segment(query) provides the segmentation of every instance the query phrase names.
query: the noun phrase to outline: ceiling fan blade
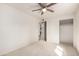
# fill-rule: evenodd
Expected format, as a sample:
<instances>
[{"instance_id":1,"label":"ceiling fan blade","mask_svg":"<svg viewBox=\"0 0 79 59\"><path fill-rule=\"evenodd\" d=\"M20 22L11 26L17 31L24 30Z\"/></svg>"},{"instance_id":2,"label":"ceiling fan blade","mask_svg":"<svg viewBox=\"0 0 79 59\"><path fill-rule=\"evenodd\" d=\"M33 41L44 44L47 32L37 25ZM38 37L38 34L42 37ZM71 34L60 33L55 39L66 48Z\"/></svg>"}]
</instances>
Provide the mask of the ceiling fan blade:
<instances>
[{"instance_id":1,"label":"ceiling fan blade","mask_svg":"<svg viewBox=\"0 0 79 59\"><path fill-rule=\"evenodd\" d=\"M35 9L37 10L31 10L33 11L37 11L42 9Z\"/></svg>"},{"instance_id":2,"label":"ceiling fan blade","mask_svg":"<svg viewBox=\"0 0 79 59\"><path fill-rule=\"evenodd\" d=\"M57 3L52 3L48 5L45 7L49 7L56 4Z\"/></svg>"},{"instance_id":3,"label":"ceiling fan blade","mask_svg":"<svg viewBox=\"0 0 79 59\"><path fill-rule=\"evenodd\" d=\"M46 9L49 10L47 11L54 12L54 11L50 9Z\"/></svg>"},{"instance_id":4,"label":"ceiling fan blade","mask_svg":"<svg viewBox=\"0 0 79 59\"><path fill-rule=\"evenodd\" d=\"M39 7L45 8L45 6L41 3L37 3L41 6Z\"/></svg>"}]
</instances>

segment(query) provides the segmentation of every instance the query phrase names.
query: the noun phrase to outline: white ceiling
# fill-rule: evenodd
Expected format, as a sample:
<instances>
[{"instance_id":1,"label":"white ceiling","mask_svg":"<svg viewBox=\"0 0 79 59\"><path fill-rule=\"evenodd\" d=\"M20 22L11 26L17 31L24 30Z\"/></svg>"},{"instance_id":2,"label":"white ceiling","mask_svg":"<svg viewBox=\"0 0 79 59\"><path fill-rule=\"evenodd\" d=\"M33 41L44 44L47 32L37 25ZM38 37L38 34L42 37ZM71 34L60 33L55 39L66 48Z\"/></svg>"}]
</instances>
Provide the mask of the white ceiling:
<instances>
[{"instance_id":1,"label":"white ceiling","mask_svg":"<svg viewBox=\"0 0 79 59\"><path fill-rule=\"evenodd\" d=\"M77 3L58 3L55 5L48 8L55 10L54 11L56 12L52 13L48 11L44 14L44 16L49 17L57 16L68 15L72 15L76 12L78 7L79 7L79 4ZM39 8L41 7L36 3L8 3L10 4L6 4L8 5L16 8L24 12L29 14L30 15L34 16L38 18L40 17L40 11L33 12L31 11Z\"/></svg>"}]
</instances>

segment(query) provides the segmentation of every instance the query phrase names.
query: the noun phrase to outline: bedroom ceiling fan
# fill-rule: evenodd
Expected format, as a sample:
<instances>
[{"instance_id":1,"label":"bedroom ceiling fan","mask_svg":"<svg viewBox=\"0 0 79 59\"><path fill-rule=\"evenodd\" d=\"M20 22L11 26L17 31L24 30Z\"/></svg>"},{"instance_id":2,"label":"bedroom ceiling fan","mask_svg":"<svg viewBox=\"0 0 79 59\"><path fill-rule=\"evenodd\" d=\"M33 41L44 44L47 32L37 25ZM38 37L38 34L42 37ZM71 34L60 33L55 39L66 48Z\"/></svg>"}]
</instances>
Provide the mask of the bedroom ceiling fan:
<instances>
[{"instance_id":1,"label":"bedroom ceiling fan","mask_svg":"<svg viewBox=\"0 0 79 59\"><path fill-rule=\"evenodd\" d=\"M41 11L41 15L43 15L46 11L53 12L55 12L47 7L50 7L56 4L57 3L49 3L51 4L43 3L38 3L41 8L35 10L31 10L34 12L35 11Z\"/></svg>"}]
</instances>

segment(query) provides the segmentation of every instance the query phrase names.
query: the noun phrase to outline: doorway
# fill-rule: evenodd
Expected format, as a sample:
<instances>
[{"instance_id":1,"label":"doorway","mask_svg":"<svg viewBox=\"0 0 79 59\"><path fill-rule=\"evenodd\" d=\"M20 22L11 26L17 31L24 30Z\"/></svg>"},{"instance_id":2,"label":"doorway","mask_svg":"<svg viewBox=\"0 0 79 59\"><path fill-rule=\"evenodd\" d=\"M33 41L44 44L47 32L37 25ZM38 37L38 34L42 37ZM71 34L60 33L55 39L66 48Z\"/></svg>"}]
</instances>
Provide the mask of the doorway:
<instances>
[{"instance_id":1,"label":"doorway","mask_svg":"<svg viewBox=\"0 0 79 59\"><path fill-rule=\"evenodd\" d=\"M40 28L40 33L39 40L42 40L47 41L47 34L46 36L47 32L47 21L43 21L42 23L41 21Z\"/></svg>"},{"instance_id":2,"label":"doorway","mask_svg":"<svg viewBox=\"0 0 79 59\"><path fill-rule=\"evenodd\" d=\"M66 43L73 44L73 19L69 19L65 20L60 20L59 23L59 35L60 43Z\"/></svg>"}]
</instances>

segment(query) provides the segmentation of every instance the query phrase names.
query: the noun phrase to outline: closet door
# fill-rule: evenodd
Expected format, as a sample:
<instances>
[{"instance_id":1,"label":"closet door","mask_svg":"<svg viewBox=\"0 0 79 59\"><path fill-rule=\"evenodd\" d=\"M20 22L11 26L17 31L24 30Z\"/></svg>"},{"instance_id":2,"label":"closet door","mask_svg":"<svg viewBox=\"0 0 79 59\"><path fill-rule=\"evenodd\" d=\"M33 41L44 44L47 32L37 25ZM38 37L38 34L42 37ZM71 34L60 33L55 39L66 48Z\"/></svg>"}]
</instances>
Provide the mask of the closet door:
<instances>
[{"instance_id":1,"label":"closet door","mask_svg":"<svg viewBox=\"0 0 79 59\"><path fill-rule=\"evenodd\" d=\"M68 43L72 44L73 42L73 23L69 22L71 21L68 22L68 20L66 21L62 21L60 25L60 30L59 28L60 32L60 42L64 43Z\"/></svg>"}]
</instances>

